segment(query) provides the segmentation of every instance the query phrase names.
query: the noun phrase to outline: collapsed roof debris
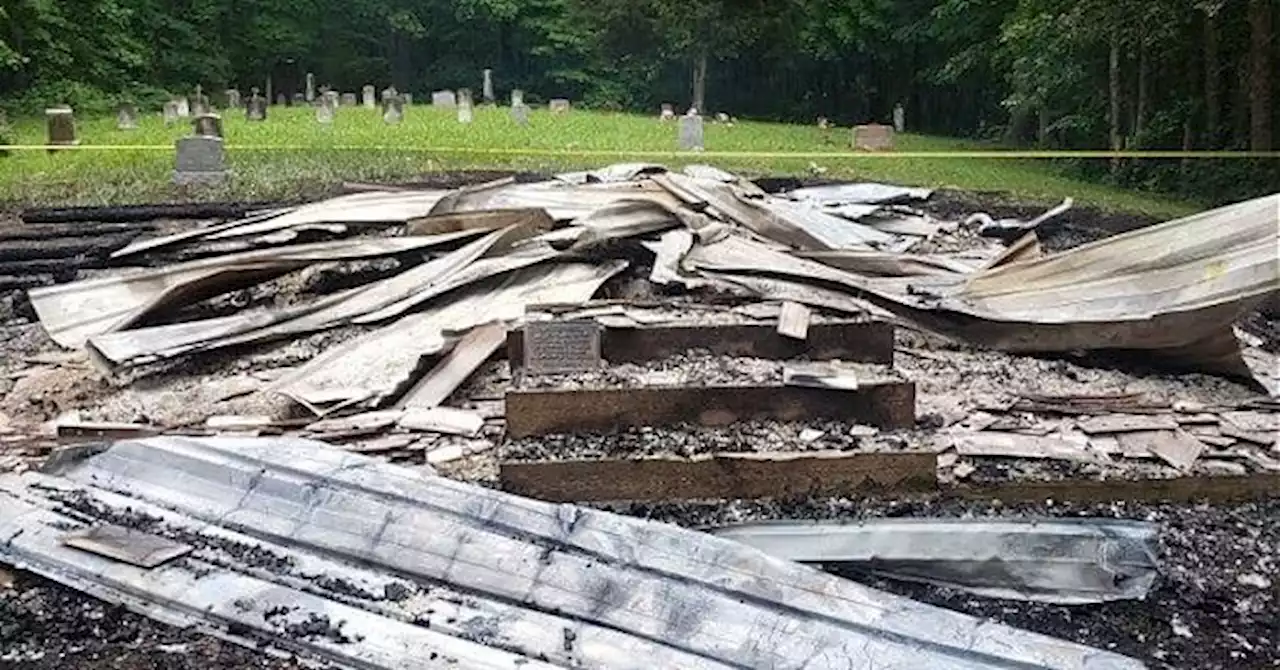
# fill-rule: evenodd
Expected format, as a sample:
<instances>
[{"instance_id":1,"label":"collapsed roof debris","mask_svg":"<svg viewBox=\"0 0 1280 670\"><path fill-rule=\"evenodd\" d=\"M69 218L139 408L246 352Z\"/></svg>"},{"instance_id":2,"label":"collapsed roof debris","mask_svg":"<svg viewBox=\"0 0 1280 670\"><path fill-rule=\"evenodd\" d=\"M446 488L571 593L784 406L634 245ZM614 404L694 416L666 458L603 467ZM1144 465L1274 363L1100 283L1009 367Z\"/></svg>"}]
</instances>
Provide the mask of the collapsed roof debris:
<instances>
[{"instance_id":1,"label":"collapsed roof debris","mask_svg":"<svg viewBox=\"0 0 1280 670\"><path fill-rule=\"evenodd\" d=\"M126 441L51 474L0 475L0 556L3 560L158 618L238 641L251 637L354 667L399 669L412 659L443 658L462 668L577 667L602 668L869 668L873 667L1115 669L1144 667L1137 661L1112 653L1010 628L871 589L712 535L568 505L543 503L408 470L303 440L162 437ZM145 568L63 544L68 533L103 525L122 525L194 548L187 558ZM296 624L323 621L317 630Z\"/></svg>"}]
</instances>

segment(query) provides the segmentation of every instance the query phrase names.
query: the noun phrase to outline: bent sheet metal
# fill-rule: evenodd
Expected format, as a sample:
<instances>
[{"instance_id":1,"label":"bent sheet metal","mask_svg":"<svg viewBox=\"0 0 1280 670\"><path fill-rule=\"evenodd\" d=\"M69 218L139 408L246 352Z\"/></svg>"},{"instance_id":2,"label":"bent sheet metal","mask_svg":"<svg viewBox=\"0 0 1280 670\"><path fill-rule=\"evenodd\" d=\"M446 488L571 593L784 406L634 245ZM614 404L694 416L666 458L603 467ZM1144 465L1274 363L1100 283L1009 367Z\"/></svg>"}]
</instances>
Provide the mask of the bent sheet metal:
<instances>
[{"instance_id":1,"label":"bent sheet metal","mask_svg":"<svg viewBox=\"0 0 1280 670\"><path fill-rule=\"evenodd\" d=\"M1143 664L1120 655L984 621L868 588L724 539L676 527L568 505L555 505L418 473L305 440L162 438L119 442L103 453L67 465L57 474L0 475L0 559L157 618L229 637L254 636L354 668L436 667L425 659L445 657L461 668L806 668L975 668L1137 669ZM178 535L198 548L189 557L148 570L62 545L59 540L70 528L111 519L127 520L151 533Z\"/></svg>"}]
</instances>

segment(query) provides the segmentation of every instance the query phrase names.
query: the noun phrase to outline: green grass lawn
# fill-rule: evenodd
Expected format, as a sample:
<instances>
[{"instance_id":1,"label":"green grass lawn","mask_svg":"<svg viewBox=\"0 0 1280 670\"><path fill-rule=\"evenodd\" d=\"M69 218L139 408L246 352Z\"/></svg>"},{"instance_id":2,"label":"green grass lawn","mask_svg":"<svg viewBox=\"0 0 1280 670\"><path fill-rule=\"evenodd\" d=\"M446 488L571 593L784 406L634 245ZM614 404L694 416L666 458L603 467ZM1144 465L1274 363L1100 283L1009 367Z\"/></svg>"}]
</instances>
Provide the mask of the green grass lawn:
<instances>
[{"instance_id":1,"label":"green grass lawn","mask_svg":"<svg viewBox=\"0 0 1280 670\"><path fill-rule=\"evenodd\" d=\"M561 117L535 110L529 128L515 126L505 108L477 108L473 124L459 124L453 111L416 106L407 109L403 124L386 125L378 112L359 107L340 108L333 126L318 125L310 108L271 108L267 122L248 122L241 111L226 112L223 121L232 178L226 187L183 192L170 184L174 141L190 132L188 122L165 126L157 113L144 116L137 131L117 131L114 116L77 120L81 146L124 146L137 148L62 151L14 150L0 160L0 204L111 204L196 199L270 199L319 195L342 180L389 181L410 179L425 172L467 169L508 169L542 171L591 167L617 161L650 161L676 166L699 161L753 176L811 175L811 167L825 168L825 178L858 179L1004 193L1018 200L1054 202L1071 195L1079 204L1172 217L1199 209L1196 204L1095 184L1062 176L1046 161L1024 159L933 158L858 155L848 151L848 129L836 129L825 134L816 127L754 122L706 126L706 155L676 152L677 124L662 124L653 117L577 110ZM978 151L992 147L962 140L908 134L897 137L900 152ZM22 119L14 124L17 145L43 145L45 134L43 119ZM803 153L804 157L720 155L744 153Z\"/></svg>"}]
</instances>

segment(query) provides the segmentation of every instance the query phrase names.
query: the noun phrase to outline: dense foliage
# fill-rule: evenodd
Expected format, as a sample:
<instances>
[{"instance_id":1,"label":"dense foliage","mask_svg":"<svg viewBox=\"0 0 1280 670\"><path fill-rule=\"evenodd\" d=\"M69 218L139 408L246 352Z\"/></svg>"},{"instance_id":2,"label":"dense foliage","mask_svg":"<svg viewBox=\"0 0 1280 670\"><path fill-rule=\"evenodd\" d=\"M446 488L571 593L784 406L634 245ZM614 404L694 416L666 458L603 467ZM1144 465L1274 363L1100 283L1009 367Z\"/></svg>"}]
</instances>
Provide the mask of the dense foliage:
<instances>
[{"instance_id":1,"label":"dense foliage","mask_svg":"<svg viewBox=\"0 0 1280 670\"><path fill-rule=\"evenodd\" d=\"M271 85L275 93L301 91L305 71L315 72L320 83L350 91L368 82L423 94L435 88L480 88L480 69L492 66L500 94L523 87L532 101L564 95L592 106L653 111L661 102L702 103L706 112L810 121L821 114L843 124L890 119L893 105L902 103L913 130L1053 148L1216 149L1271 150L1278 122L1271 103L1277 59L1272 27L1280 0L8 0L0 6L0 96L11 113L31 112L60 101L87 111L107 109L122 98L155 105L171 92ZM1226 198L1275 188L1280 178L1275 162L1157 163L1146 161L1080 166L1119 183Z\"/></svg>"}]
</instances>

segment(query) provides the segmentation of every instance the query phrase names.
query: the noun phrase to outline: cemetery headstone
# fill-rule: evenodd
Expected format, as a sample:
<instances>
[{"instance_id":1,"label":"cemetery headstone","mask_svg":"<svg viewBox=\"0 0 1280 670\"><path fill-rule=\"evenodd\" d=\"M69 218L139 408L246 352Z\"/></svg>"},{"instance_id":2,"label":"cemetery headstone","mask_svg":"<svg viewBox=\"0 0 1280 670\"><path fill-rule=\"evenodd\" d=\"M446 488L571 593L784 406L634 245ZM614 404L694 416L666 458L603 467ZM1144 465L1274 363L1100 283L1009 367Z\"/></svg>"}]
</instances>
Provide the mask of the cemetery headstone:
<instances>
[{"instance_id":1,"label":"cemetery headstone","mask_svg":"<svg viewBox=\"0 0 1280 670\"><path fill-rule=\"evenodd\" d=\"M247 102L246 109L246 117L248 121L265 121L268 107L266 98L260 94L258 88L254 87Z\"/></svg>"},{"instance_id":2,"label":"cemetery headstone","mask_svg":"<svg viewBox=\"0 0 1280 670\"><path fill-rule=\"evenodd\" d=\"M135 106L125 102L118 107L117 116L117 130L132 130L137 129L137 111Z\"/></svg>"},{"instance_id":3,"label":"cemetery headstone","mask_svg":"<svg viewBox=\"0 0 1280 670\"><path fill-rule=\"evenodd\" d=\"M331 97L327 95L318 100L315 107L316 119L318 123L325 125L332 124L335 117L336 105Z\"/></svg>"},{"instance_id":4,"label":"cemetery headstone","mask_svg":"<svg viewBox=\"0 0 1280 670\"><path fill-rule=\"evenodd\" d=\"M854 127L852 131L852 145L855 150L874 151L891 151L894 147L894 127L880 124L869 124Z\"/></svg>"},{"instance_id":5,"label":"cemetery headstone","mask_svg":"<svg viewBox=\"0 0 1280 670\"><path fill-rule=\"evenodd\" d=\"M470 89L460 89L457 93L457 119L459 123L472 123L474 112L472 94Z\"/></svg>"},{"instance_id":6,"label":"cemetery headstone","mask_svg":"<svg viewBox=\"0 0 1280 670\"><path fill-rule=\"evenodd\" d=\"M512 89L510 96L511 101L510 103L512 107L524 105L524 91L520 89Z\"/></svg>"},{"instance_id":7,"label":"cemetery headstone","mask_svg":"<svg viewBox=\"0 0 1280 670\"><path fill-rule=\"evenodd\" d=\"M482 100L484 104L490 105L495 103L494 89L492 75L492 69L483 69Z\"/></svg>"},{"instance_id":8,"label":"cemetery headstone","mask_svg":"<svg viewBox=\"0 0 1280 670\"><path fill-rule=\"evenodd\" d=\"M893 109L893 125L896 133L900 133L905 132L905 110L902 104L898 102Z\"/></svg>"},{"instance_id":9,"label":"cemetery headstone","mask_svg":"<svg viewBox=\"0 0 1280 670\"><path fill-rule=\"evenodd\" d=\"M343 93L341 97L341 106L356 106L358 102L356 94L352 93Z\"/></svg>"},{"instance_id":10,"label":"cemetery headstone","mask_svg":"<svg viewBox=\"0 0 1280 670\"><path fill-rule=\"evenodd\" d=\"M376 109L377 103L375 96L375 87L371 85L365 85L362 89L362 101L365 108L372 109Z\"/></svg>"},{"instance_id":11,"label":"cemetery headstone","mask_svg":"<svg viewBox=\"0 0 1280 670\"><path fill-rule=\"evenodd\" d=\"M211 112L207 112L193 117L193 131L196 136L207 137L223 137L221 116Z\"/></svg>"},{"instance_id":12,"label":"cemetery headstone","mask_svg":"<svg viewBox=\"0 0 1280 670\"><path fill-rule=\"evenodd\" d=\"M176 99L178 116L184 118L188 118L191 114L190 105L188 99L184 96Z\"/></svg>"},{"instance_id":13,"label":"cemetery headstone","mask_svg":"<svg viewBox=\"0 0 1280 670\"><path fill-rule=\"evenodd\" d=\"M50 147L67 146L73 146L78 144L76 133L73 110L68 106L63 105L45 110L47 125L47 143Z\"/></svg>"},{"instance_id":14,"label":"cemetery headstone","mask_svg":"<svg viewBox=\"0 0 1280 670\"><path fill-rule=\"evenodd\" d=\"M554 114L564 114L569 112L571 108L571 102L567 99L560 98L550 99L549 106L550 111Z\"/></svg>"},{"instance_id":15,"label":"cemetery headstone","mask_svg":"<svg viewBox=\"0 0 1280 670\"><path fill-rule=\"evenodd\" d=\"M190 99L191 109L191 115L196 116L211 111L208 97L204 94L201 86L197 85L194 91L195 95Z\"/></svg>"},{"instance_id":16,"label":"cemetery headstone","mask_svg":"<svg viewBox=\"0 0 1280 670\"><path fill-rule=\"evenodd\" d=\"M704 122L701 116L694 114L684 116L680 119L678 139L680 151L702 151L704 147Z\"/></svg>"},{"instance_id":17,"label":"cemetery headstone","mask_svg":"<svg viewBox=\"0 0 1280 670\"><path fill-rule=\"evenodd\" d=\"M407 92L402 94L404 100L405 107L412 106L413 102L413 95Z\"/></svg>"},{"instance_id":18,"label":"cemetery headstone","mask_svg":"<svg viewBox=\"0 0 1280 670\"><path fill-rule=\"evenodd\" d=\"M224 91L227 103L227 109L235 109L241 107L242 103L241 95L238 89L231 88Z\"/></svg>"},{"instance_id":19,"label":"cemetery headstone","mask_svg":"<svg viewBox=\"0 0 1280 670\"><path fill-rule=\"evenodd\" d=\"M294 93L291 100L294 106L299 106L307 104L308 102L303 93Z\"/></svg>"},{"instance_id":20,"label":"cemetery headstone","mask_svg":"<svg viewBox=\"0 0 1280 670\"><path fill-rule=\"evenodd\" d=\"M336 110L340 105L340 97L338 92L331 90L326 90L322 96L322 100L328 103L330 107Z\"/></svg>"},{"instance_id":21,"label":"cemetery headstone","mask_svg":"<svg viewBox=\"0 0 1280 670\"><path fill-rule=\"evenodd\" d=\"M403 118L403 97L396 95L383 101L383 119L386 124L399 124Z\"/></svg>"},{"instance_id":22,"label":"cemetery headstone","mask_svg":"<svg viewBox=\"0 0 1280 670\"><path fill-rule=\"evenodd\" d=\"M675 117L674 105L667 103L661 104L660 113L660 120L664 122L673 121Z\"/></svg>"},{"instance_id":23,"label":"cemetery headstone","mask_svg":"<svg viewBox=\"0 0 1280 670\"><path fill-rule=\"evenodd\" d=\"M227 177L222 138L210 136L193 136L179 139L176 144L176 164L173 181L177 185L183 186L198 185L217 185L225 181Z\"/></svg>"},{"instance_id":24,"label":"cemetery headstone","mask_svg":"<svg viewBox=\"0 0 1280 670\"><path fill-rule=\"evenodd\" d=\"M511 109L511 115L514 122L521 127L527 127L529 124L529 120L530 108L522 102L513 105Z\"/></svg>"},{"instance_id":25,"label":"cemetery headstone","mask_svg":"<svg viewBox=\"0 0 1280 670\"><path fill-rule=\"evenodd\" d=\"M457 106L457 99L456 94L452 91L436 91L432 93L432 107L453 108Z\"/></svg>"},{"instance_id":26,"label":"cemetery headstone","mask_svg":"<svg viewBox=\"0 0 1280 670\"><path fill-rule=\"evenodd\" d=\"M276 106L287 106L288 102L288 98L285 94L281 93L276 96L275 102Z\"/></svg>"},{"instance_id":27,"label":"cemetery headstone","mask_svg":"<svg viewBox=\"0 0 1280 670\"><path fill-rule=\"evenodd\" d=\"M600 325L593 319L559 321L531 321L524 326L524 338L525 370L533 375L597 371L602 366Z\"/></svg>"},{"instance_id":28,"label":"cemetery headstone","mask_svg":"<svg viewBox=\"0 0 1280 670\"><path fill-rule=\"evenodd\" d=\"M732 119L727 113L721 112L716 114L716 122L722 124L732 124Z\"/></svg>"},{"instance_id":29,"label":"cemetery headstone","mask_svg":"<svg viewBox=\"0 0 1280 670\"><path fill-rule=\"evenodd\" d=\"M169 125L176 122L179 118L177 101L168 101L163 104L162 115L165 125Z\"/></svg>"},{"instance_id":30,"label":"cemetery headstone","mask_svg":"<svg viewBox=\"0 0 1280 670\"><path fill-rule=\"evenodd\" d=\"M381 92L380 98L384 107L388 101L400 95L395 86L390 86Z\"/></svg>"},{"instance_id":31,"label":"cemetery headstone","mask_svg":"<svg viewBox=\"0 0 1280 670\"><path fill-rule=\"evenodd\" d=\"M316 90L315 75L308 71L305 75L305 89L304 98L306 102L313 102L316 97Z\"/></svg>"}]
</instances>

